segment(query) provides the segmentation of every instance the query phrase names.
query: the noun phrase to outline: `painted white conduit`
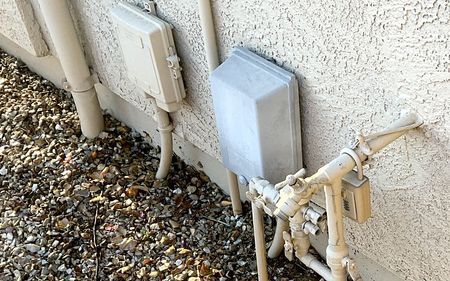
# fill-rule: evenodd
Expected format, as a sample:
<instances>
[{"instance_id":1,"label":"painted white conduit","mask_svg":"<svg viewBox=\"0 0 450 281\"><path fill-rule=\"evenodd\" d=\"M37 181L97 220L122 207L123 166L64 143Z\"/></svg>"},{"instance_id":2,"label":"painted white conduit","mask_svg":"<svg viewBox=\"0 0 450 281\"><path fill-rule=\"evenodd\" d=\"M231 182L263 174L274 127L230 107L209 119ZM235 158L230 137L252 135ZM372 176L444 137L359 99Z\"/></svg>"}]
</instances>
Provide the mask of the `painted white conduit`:
<instances>
[{"instance_id":1,"label":"painted white conduit","mask_svg":"<svg viewBox=\"0 0 450 281\"><path fill-rule=\"evenodd\" d=\"M268 257L272 259L277 257L282 253L284 249L284 245L283 232L289 230L289 222L285 221L278 218L276 220L276 228L274 237L271 245L267 253Z\"/></svg>"},{"instance_id":2,"label":"painted white conduit","mask_svg":"<svg viewBox=\"0 0 450 281\"><path fill-rule=\"evenodd\" d=\"M94 138L104 129L104 123L102 113L94 86L94 83L77 36L70 13L66 0L39 0L39 4L46 24L63 70L65 74L67 82L65 86L66 90L70 91L75 102L80 121L81 128L83 135L89 138Z\"/></svg>"},{"instance_id":3,"label":"painted white conduit","mask_svg":"<svg viewBox=\"0 0 450 281\"><path fill-rule=\"evenodd\" d=\"M207 60L209 71L210 73L219 66L219 59L213 20L211 8L210 0L199 0L198 4L199 6L199 10L200 22L202 30ZM232 203L233 213L237 215L242 213L242 207L240 199L239 187L237 177L234 173L227 169L226 169L229 188L230 195Z\"/></svg>"},{"instance_id":4,"label":"painted white conduit","mask_svg":"<svg viewBox=\"0 0 450 281\"><path fill-rule=\"evenodd\" d=\"M155 101L156 111L156 118L158 125L158 130L160 134L161 149L160 156L160 161L158 169L156 176L157 179L163 179L168 175L172 159L173 153L173 144L172 135L173 127L170 121L168 112L165 111L157 106Z\"/></svg>"},{"instance_id":5,"label":"painted white conduit","mask_svg":"<svg viewBox=\"0 0 450 281\"><path fill-rule=\"evenodd\" d=\"M254 232L255 248L257 263L258 281L268 281L268 276L267 265L265 244L264 231L264 219L263 221L264 212L252 201L252 219ZM257 196L257 191L251 188L250 188L249 192Z\"/></svg>"}]
</instances>

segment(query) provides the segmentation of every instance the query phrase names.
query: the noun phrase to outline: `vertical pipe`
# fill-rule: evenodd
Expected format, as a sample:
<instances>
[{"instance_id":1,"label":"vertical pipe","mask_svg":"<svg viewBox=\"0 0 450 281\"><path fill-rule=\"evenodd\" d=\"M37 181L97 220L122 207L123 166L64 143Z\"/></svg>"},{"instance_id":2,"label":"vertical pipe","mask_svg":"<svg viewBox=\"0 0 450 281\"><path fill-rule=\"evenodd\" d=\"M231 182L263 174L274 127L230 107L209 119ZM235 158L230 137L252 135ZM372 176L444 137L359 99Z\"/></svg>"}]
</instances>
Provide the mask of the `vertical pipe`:
<instances>
[{"instance_id":1,"label":"vertical pipe","mask_svg":"<svg viewBox=\"0 0 450 281\"><path fill-rule=\"evenodd\" d=\"M326 206L328 229L328 246L326 251L327 257L327 263L331 270L332 276L334 281L346 281L346 270L343 265L343 259L349 255L348 247L345 242L342 205L342 184L341 179L337 179L330 185L325 185Z\"/></svg>"},{"instance_id":2,"label":"vertical pipe","mask_svg":"<svg viewBox=\"0 0 450 281\"><path fill-rule=\"evenodd\" d=\"M271 245L268 251L268 257L273 259L277 257L281 254L284 249L284 245L283 232L288 230L289 228L289 224L288 222L278 218L276 220L276 229L274 237Z\"/></svg>"},{"instance_id":3,"label":"vertical pipe","mask_svg":"<svg viewBox=\"0 0 450 281\"><path fill-rule=\"evenodd\" d=\"M206 54L207 61L209 70L211 72L219 66L219 60L217 44L211 7L210 0L199 0L199 11L200 21L204 42Z\"/></svg>"},{"instance_id":4,"label":"vertical pipe","mask_svg":"<svg viewBox=\"0 0 450 281\"><path fill-rule=\"evenodd\" d=\"M252 211L253 223L255 243L255 249L257 262L258 280L261 281L267 281L268 279L267 265L266 256L265 246L264 231L264 227L263 214L262 210L257 207L253 202L252 205Z\"/></svg>"},{"instance_id":5,"label":"vertical pipe","mask_svg":"<svg viewBox=\"0 0 450 281\"><path fill-rule=\"evenodd\" d=\"M242 214L242 207L240 199L239 187L237 179L237 177L234 173L227 169L227 171L226 169L229 186L230 195L232 203L232 207L234 215L237 215Z\"/></svg>"},{"instance_id":6,"label":"vertical pipe","mask_svg":"<svg viewBox=\"0 0 450 281\"><path fill-rule=\"evenodd\" d=\"M210 0L199 0L198 4L199 6L199 11L200 21L204 42L208 67L210 73L219 66L219 59L213 19ZM242 209L239 192L239 187L237 177L232 171L226 169L230 194L232 202L234 215L238 215L242 213Z\"/></svg>"},{"instance_id":7,"label":"vertical pipe","mask_svg":"<svg viewBox=\"0 0 450 281\"><path fill-rule=\"evenodd\" d=\"M60 62L68 83L76 105L82 131L85 136L91 138L96 137L103 129L104 124L101 110L89 69L85 59L84 54L77 36L66 0L39 0L40 8L54 45Z\"/></svg>"},{"instance_id":8,"label":"vertical pipe","mask_svg":"<svg viewBox=\"0 0 450 281\"><path fill-rule=\"evenodd\" d=\"M171 123L169 119L169 114L165 111L157 106L155 102L156 110L156 116L158 124L158 130L160 134L161 147L160 160L159 166L156 175L156 179L163 179L168 175L172 159L173 153L173 147L172 132L173 128Z\"/></svg>"}]
</instances>

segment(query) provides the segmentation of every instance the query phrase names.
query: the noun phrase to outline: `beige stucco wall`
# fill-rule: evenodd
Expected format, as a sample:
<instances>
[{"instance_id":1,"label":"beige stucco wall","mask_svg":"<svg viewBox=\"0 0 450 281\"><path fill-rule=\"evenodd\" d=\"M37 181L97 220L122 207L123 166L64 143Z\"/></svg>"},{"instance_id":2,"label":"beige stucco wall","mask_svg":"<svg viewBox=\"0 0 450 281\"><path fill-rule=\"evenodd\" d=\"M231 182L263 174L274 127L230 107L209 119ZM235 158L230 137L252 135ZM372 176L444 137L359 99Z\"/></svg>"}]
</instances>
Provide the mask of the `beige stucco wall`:
<instances>
[{"instance_id":1,"label":"beige stucco wall","mask_svg":"<svg viewBox=\"0 0 450 281\"><path fill-rule=\"evenodd\" d=\"M48 50L47 46L43 38L38 24L35 17L31 3L27 0L0 0L0 34L3 34L33 55L38 56L43 56L47 54Z\"/></svg>"},{"instance_id":2,"label":"beige stucco wall","mask_svg":"<svg viewBox=\"0 0 450 281\"><path fill-rule=\"evenodd\" d=\"M372 183L373 218L361 226L347 220L348 241L355 250L405 280L447 280L450 275L450 207L450 193L447 189L450 181L450 8L448 1L403 1L399 0L353 1L244 0L240 1L223 0L213 2L221 58L225 59L234 45L245 46L296 74L300 82L303 135L304 162L309 172L313 172L336 156L360 130L367 132L379 129L391 122L404 109L417 111L425 120L425 125L419 130L407 134L375 157L366 172ZM220 159L212 102L207 80L207 69L197 9L196 0L159 0L157 10L160 16L173 24L178 53L182 60L187 96L181 111L173 115L178 135L215 158ZM118 0L72 0L73 12L88 59L104 86L150 115L150 105L127 78L109 12L117 4ZM36 1L32 0L36 18L42 23ZM128 1L142 6L143 1ZM49 39L44 27L44 38ZM54 54L51 42L47 43Z\"/></svg>"}]
</instances>

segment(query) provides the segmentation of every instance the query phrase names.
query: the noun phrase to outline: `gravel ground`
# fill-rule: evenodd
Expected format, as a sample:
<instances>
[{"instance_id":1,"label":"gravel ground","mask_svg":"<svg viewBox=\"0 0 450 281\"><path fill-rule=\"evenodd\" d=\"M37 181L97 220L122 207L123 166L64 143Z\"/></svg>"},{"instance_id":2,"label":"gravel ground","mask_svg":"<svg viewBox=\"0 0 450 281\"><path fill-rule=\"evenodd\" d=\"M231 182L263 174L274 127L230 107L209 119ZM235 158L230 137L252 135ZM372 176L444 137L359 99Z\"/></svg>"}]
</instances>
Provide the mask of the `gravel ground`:
<instances>
[{"instance_id":1,"label":"gravel ground","mask_svg":"<svg viewBox=\"0 0 450 281\"><path fill-rule=\"evenodd\" d=\"M105 116L107 129L96 140L88 140L81 135L75 107L69 94L56 88L49 82L29 71L26 65L0 51L0 280L15 280L257 280L253 242L250 209L245 203L245 216L233 217L229 198L204 174L185 164L175 156L169 177L162 181L154 179L158 164L158 150L149 145L149 140L109 116ZM288 262L283 256L269 263L270 274L276 280L320 280L317 276L297 263ZM266 236L271 237L272 222L268 218Z\"/></svg>"}]
</instances>

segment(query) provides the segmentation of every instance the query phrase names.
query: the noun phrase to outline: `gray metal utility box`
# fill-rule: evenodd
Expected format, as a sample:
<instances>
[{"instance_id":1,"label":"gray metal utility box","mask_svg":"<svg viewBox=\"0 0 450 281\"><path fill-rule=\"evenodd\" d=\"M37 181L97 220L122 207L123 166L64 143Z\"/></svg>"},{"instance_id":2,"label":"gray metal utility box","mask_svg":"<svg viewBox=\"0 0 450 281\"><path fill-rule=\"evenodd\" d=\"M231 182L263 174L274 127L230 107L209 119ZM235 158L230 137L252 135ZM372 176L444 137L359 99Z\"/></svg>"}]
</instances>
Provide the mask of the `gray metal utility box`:
<instances>
[{"instance_id":1,"label":"gray metal utility box","mask_svg":"<svg viewBox=\"0 0 450 281\"><path fill-rule=\"evenodd\" d=\"M253 177L260 176L272 182L277 182L283 180L287 174L291 174L302 168L301 136L299 98L297 81L294 75L253 53L243 48L239 47L234 49L230 57L213 72L210 77L216 118L223 162L226 167L238 175L244 176L248 180Z\"/></svg>"}]
</instances>

